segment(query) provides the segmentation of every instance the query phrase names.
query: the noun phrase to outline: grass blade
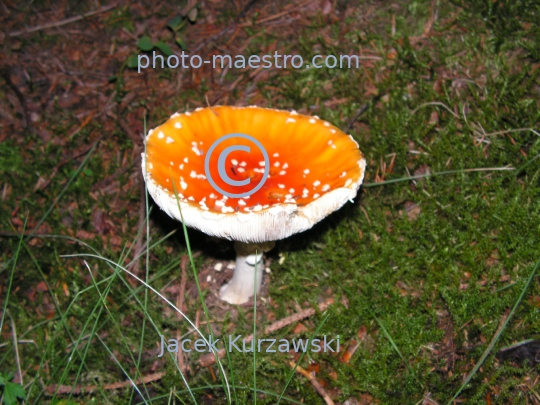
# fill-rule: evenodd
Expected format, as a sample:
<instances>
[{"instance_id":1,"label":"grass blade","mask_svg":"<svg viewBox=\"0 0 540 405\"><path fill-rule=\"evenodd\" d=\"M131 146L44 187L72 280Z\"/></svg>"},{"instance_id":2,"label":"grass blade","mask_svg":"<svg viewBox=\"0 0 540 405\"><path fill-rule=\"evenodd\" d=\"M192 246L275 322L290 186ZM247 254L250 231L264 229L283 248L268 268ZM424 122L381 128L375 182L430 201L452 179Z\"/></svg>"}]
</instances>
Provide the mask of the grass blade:
<instances>
[{"instance_id":1,"label":"grass blade","mask_svg":"<svg viewBox=\"0 0 540 405\"><path fill-rule=\"evenodd\" d=\"M523 299L540 265L540 258L536 264L523 289L521 293L509 314L498 329L494 335L490 343L482 355L473 369L469 374L461 386L453 397L449 400L448 405L452 405L452 404L471 380L478 370L482 365L492 350L509 322L512 318L517 309L517 308Z\"/></svg>"},{"instance_id":2,"label":"grass blade","mask_svg":"<svg viewBox=\"0 0 540 405\"><path fill-rule=\"evenodd\" d=\"M22 245L27 222L27 218L25 218L21 234L15 255L13 264L9 280L8 288L6 294L3 311L2 312L2 316L0 320L0 334L1 334L6 313L9 301L9 296L11 291L12 285L13 277L18 259L18 258Z\"/></svg>"},{"instance_id":3,"label":"grass blade","mask_svg":"<svg viewBox=\"0 0 540 405\"><path fill-rule=\"evenodd\" d=\"M300 364L306 352L303 352L300 357L296 363L296 365L292 370L290 373L288 380L278 399L277 405L279 405L280 401L285 398L284 395L296 371L296 367ZM309 340L310 341L312 341L315 336L317 335L329 316L329 314L328 314L319 325L315 331L311 336Z\"/></svg>"},{"instance_id":4,"label":"grass blade","mask_svg":"<svg viewBox=\"0 0 540 405\"><path fill-rule=\"evenodd\" d=\"M171 181L180 215L182 225L191 266L193 272L194 278L201 302L206 321L207 329L213 340L214 336L210 322L210 316L205 302L203 296L198 277L194 263L188 235L187 228L185 224L175 183L171 175ZM214 353L216 357L216 361L219 366L220 375L224 384L223 388L227 394L227 402L232 403L229 384L222 364L219 358L218 353Z\"/></svg>"},{"instance_id":5,"label":"grass blade","mask_svg":"<svg viewBox=\"0 0 540 405\"><path fill-rule=\"evenodd\" d=\"M253 344L253 381L254 403L256 405L257 403L257 394L256 373L256 341L257 343L256 335L257 307L256 303L257 295L257 281L258 253L256 249L255 254L255 258L254 281L254 285L253 308ZM262 261L262 255L261 258Z\"/></svg>"}]
</instances>

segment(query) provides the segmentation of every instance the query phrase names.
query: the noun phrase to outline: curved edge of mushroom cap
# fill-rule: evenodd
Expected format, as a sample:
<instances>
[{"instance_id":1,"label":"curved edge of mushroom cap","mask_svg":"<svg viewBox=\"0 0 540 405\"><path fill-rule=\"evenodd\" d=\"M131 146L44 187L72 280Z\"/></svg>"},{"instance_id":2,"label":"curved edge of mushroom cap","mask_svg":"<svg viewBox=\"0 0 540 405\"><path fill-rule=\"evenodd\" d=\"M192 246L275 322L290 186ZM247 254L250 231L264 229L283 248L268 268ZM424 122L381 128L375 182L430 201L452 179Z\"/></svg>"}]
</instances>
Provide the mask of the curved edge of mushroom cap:
<instances>
[{"instance_id":1,"label":"curved edge of mushroom cap","mask_svg":"<svg viewBox=\"0 0 540 405\"><path fill-rule=\"evenodd\" d=\"M199 230L209 235L230 240L252 243L280 240L311 228L317 223L333 212L342 207L347 201L355 198L364 178L366 162L363 156L358 162L361 172L359 179L348 187L336 188L308 204L300 207L293 203L277 204L269 208L256 212L243 213L239 212L224 214L201 210L196 206L181 201L159 186L146 172L145 154L142 152L142 169L149 193L160 207L171 217L181 221L183 216L186 225ZM178 208L180 204L181 216Z\"/></svg>"}]
</instances>

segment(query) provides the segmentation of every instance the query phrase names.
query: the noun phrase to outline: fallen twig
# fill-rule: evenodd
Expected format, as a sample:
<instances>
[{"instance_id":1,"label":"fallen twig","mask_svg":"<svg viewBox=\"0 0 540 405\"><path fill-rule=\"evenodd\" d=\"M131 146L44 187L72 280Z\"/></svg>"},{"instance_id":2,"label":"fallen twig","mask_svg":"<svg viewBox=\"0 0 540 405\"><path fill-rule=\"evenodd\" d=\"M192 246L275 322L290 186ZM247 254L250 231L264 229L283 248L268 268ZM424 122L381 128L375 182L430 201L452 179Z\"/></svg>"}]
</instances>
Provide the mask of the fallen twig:
<instances>
[{"instance_id":1,"label":"fallen twig","mask_svg":"<svg viewBox=\"0 0 540 405\"><path fill-rule=\"evenodd\" d=\"M77 395L85 393L91 393L100 388L100 386L95 385L87 386L78 386L74 387L65 385L59 385L53 384L45 388L45 394L48 396L57 395L70 394ZM154 382L160 380L165 374L165 372L158 372L138 379L135 384L137 384ZM131 386L131 380L103 385L101 388L105 390L112 390L124 388Z\"/></svg>"},{"instance_id":2,"label":"fallen twig","mask_svg":"<svg viewBox=\"0 0 540 405\"><path fill-rule=\"evenodd\" d=\"M384 95L382 94L378 95L377 95L370 101L361 106L360 108L350 121L344 131L346 133L348 133L358 118L368 109L370 105L377 103L381 98Z\"/></svg>"},{"instance_id":3,"label":"fallen twig","mask_svg":"<svg viewBox=\"0 0 540 405\"><path fill-rule=\"evenodd\" d=\"M315 389L320 396L325 400L326 404L330 405L334 405L333 401L325 390L316 378L315 376L292 361L290 361L289 364L294 370L303 375L308 379Z\"/></svg>"},{"instance_id":4,"label":"fallen twig","mask_svg":"<svg viewBox=\"0 0 540 405\"><path fill-rule=\"evenodd\" d=\"M34 32L49 28L57 27L61 26L84 19L110 10L118 6L117 2L107 6L104 6L96 10L80 15L68 18L63 20L40 25L34 27L16 31L13 31L7 34L12 37L22 35L22 34Z\"/></svg>"},{"instance_id":5,"label":"fallen twig","mask_svg":"<svg viewBox=\"0 0 540 405\"><path fill-rule=\"evenodd\" d=\"M295 314L280 320L272 324L265 328L263 335L268 335L289 325L312 316L316 313L316 309L310 308L301 311ZM224 358L226 353L224 348L217 351L217 356L213 353L209 353L201 357L198 362L201 367L205 367L215 363L218 356L220 359ZM322 311L326 310L333 302L331 298L318 305L318 309ZM248 343L253 340L253 335L250 335L245 338L245 342Z\"/></svg>"},{"instance_id":6,"label":"fallen twig","mask_svg":"<svg viewBox=\"0 0 540 405\"><path fill-rule=\"evenodd\" d=\"M24 121L24 127L29 129L33 131L32 123L30 117L27 105L24 96L16 85L12 82L10 68L6 67L1 69L0 70L0 74L4 79L7 85L15 94L21 105L23 111Z\"/></svg>"},{"instance_id":7,"label":"fallen twig","mask_svg":"<svg viewBox=\"0 0 540 405\"><path fill-rule=\"evenodd\" d=\"M307 1L302 3L282 12L262 19L251 22L244 23L239 26L243 27L252 26L257 24L275 20L294 11L303 7L313 2L313 0L309 0Z\"/></svg>"}]
</instances>

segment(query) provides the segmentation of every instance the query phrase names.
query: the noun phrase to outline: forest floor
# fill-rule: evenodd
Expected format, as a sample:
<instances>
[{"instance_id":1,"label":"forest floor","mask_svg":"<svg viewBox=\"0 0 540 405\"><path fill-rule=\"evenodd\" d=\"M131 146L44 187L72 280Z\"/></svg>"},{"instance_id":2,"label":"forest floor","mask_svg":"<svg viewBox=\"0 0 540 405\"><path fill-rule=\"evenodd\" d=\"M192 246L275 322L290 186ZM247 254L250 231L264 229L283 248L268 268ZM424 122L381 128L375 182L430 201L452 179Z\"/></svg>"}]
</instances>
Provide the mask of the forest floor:
<instances>
[{"instance_id":1,"label":"forest floor","mask_svg":"<svg viewBox=\"0 0 540 405\"><path fill-rule=\"evenodd\" d=\"M260 404L281 403L332 404L540 404L540 379L537 368L540 332L540 287L536 271L540 255L540 24L540 7L534 0L506 1L409 0L401 2L326 0L287 1L219 0L102 2L44 1L25 5L9 0L0 5L0 323L0 394L7 405L26 395L27 403L74 404L137 403ZM140 164L144 131L163 123L172 114L210 105L256 105L317 115L353 135L367 159L366 178L357 198L309 230L278 242L265 259L264 285L255 305L231 306L217 299L219 288L232 274L233 244L188 228L189 248L181 224L169 218L150 200L147 208ZM176 304L201 331L219 336L252 335L289 340L315 336L341 340L337 353L232 353L216 364L195 352L158 357L160 337L192 336L192 326L162 298ZM335 68L165 67L136 69L137 55L166 55L183 51L206 58L215 55L301 55L306 62L316 55L358 55L361 66ZM147 281L152 291L121 268Z\"/></svg>"}]
</instances>

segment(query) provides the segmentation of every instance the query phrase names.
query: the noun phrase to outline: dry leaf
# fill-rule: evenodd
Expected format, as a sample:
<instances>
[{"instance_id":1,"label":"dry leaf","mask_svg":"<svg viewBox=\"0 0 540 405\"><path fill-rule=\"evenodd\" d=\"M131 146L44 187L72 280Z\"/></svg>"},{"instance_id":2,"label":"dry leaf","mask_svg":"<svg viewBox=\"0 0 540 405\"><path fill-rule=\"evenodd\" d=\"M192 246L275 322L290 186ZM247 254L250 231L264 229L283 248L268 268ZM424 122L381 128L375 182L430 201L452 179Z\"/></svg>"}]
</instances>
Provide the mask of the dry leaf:
<instances>
[{"instance_id":1,"label":"dry leaf","mask_svg":"<svg viewBox=\"0 0 540 405\"><path fill-rule=\"evenodd\" d=\"M332 2L328 0L322 0L320 4L321 11L323 15L328 15L332 10Z\"/></svg>"},{"instance_id":2,"label":"dry leaf","mask_svg":"<svg viewBox=\"0 0 540 405\"><path fill-rule=\"evenodd\" d=\"M421 212L421 209L418 204L415 203L410 201L406 201L404 205L405 211L406 211L407 217L410 220L416 220Z\"/></svg>"},{"instance_id":3,"label":"dry leaf","mask_svg":"<svg viewBox=\"0 0 540 405\"><path fill-rule=\"evenodd\" d=\"M295 327L293 331L293 333L298 334L308 331L308 328L304 326L300 321Z\"/></svg>"}]
</instances>

